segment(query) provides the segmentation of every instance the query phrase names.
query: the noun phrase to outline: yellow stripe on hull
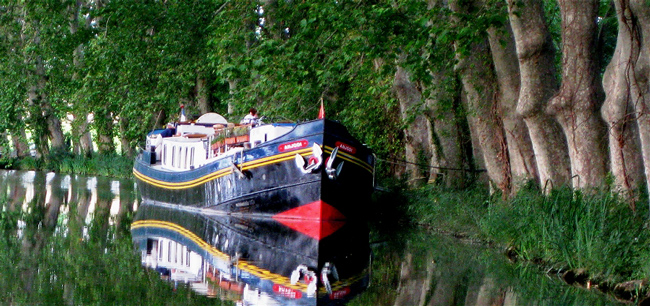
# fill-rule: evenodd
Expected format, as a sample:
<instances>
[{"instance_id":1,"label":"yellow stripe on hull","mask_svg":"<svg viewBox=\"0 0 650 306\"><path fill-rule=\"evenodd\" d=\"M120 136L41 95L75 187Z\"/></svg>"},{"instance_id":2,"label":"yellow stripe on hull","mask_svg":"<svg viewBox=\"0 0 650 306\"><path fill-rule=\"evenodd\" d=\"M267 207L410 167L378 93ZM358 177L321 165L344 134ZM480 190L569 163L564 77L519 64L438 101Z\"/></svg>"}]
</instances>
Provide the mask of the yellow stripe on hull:
<instances>
[{"instance_id":1,"label":"yellow stripe on hull","mask_svg":"<svg viewBox=\"0 0 650 306\"><path fill-rule=\"evenodd\" d=\"M174 189L172 190L186 189L201 185L218 178L231 174L234 171L230 168L222 169L190 181L180 182L168 182L155 179L147 176L141 173L134 168L133 171L134 176L140 180L154 186L166 189ZM258 159L241 164L241 170L248 170L294 159L296 154L299 154L306 157L312 155L312 148L303 149L279 154L263 158ZM366 162L345 152L339 151L337 157L355 164L374 174L374 168ZM325 145L325 152L331 154L333 148Z\"/></svg>"},{"instance_id":2,"label":"yellow stripe on hull","mask_svg":"<svg viewBox=\"0 0 650 306\"><path fill-rule=\"evenodd\" d=\"M154 228L170 230L179 234L192 241L199 247L213 256L223 260L231 260L230 256L220 251L189 230L177 224L171 222L156 220L140 220L132 222L131 230L141 228ZM305 293L307 289L307 284L301 283L292 284L289 278L269 271L256 266L245 260L239 259L235 266L240 270L260 278L260 279L272 281L274 283ZM368 272L368 267L360 273L354 276L344 280L337 281L332 284L332 290L337 291L353 284L367 276ZM318 291L322 294L326 292L324 287Z\"/></svg>"},{"instance_id":3,"label":"yellow stripe on hull","mask_svg":"<svg viewBox=\"0 0 650 306\"><path fill-rule=\"evenodd\" d=\"M189 239L198 245L202 249L214 256L223 260L230 260L230 256L218 250L213 246L203 240L195 234L179 225L170 222L154 220L142 220L138 221L134 221L131 226L131 229L143 228L150 227L170 230L178 233ZM286 287L304 292L306 292L307 284L299 283L292 285L289 278L255 266L244 260L240 259L236 266L239 269L265 280L270 280Z\"/></svg>"}]
</instances>

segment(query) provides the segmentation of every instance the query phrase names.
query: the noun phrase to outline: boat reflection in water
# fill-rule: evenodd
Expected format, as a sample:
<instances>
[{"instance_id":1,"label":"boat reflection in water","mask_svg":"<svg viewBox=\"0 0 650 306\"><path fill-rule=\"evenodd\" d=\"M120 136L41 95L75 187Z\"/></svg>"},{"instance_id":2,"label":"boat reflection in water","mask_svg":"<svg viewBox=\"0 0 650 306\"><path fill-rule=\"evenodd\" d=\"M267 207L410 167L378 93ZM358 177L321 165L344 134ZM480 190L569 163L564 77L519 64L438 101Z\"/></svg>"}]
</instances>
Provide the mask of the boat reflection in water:
<instances>
[{"instance_id":1,"label":"boat reflection in water","mask_svg":"<svg viewBox=\"0 0 650 306\"><path fill-rule=\"evenodd\" d=\"M370 250L368 240L368 230L364 224L348 221L335 221L271 218L255 219L215 213L184 210L174 207L144 202L139 208L131 229L133 240L141 249L143 265L156 270L165 278L177 284L185 283L198 293L237 301L239 305L342 305L369 286L370 276Z\"/></svg>"}]
</instances>

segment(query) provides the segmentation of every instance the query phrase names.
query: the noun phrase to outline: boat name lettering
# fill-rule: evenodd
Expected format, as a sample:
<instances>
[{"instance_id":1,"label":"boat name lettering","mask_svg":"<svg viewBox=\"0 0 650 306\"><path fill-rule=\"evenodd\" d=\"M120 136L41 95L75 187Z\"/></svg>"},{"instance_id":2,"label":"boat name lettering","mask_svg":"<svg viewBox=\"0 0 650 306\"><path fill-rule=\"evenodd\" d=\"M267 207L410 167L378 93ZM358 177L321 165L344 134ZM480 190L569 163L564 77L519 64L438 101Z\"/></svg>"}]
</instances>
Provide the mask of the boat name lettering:
<instances>
[{"instance_id":1,"label":"boat name lettering","mask_svg":"<svg viewBox=\"0 0 650 306\"><path fill-rule=\"evenodd\" d=\"M280 152L282 152L294 150L302 148L307 147L309 141L305 140L297 140L299 141L295 141L287 143L281 144L278 148Z\"/></svg>"},{"instance_id":2,"label":"boat name lettering","mask_svg":"<svg viewBox=\"0 0 650 306\"><path fill-rule=\"evenodd\" d=\"M331 296L330 294L330 299L340 299L348 295L351 291L349 287L345 287L340 290L332 292Z\"/></svg>"},{"instance_id":3,"label":"boat name lettering","mask_svg":"<svg viewBox=\"0 0 650 306\"><path fill-rule=\"evenodd\" d=\"M300 299L302 297L302 293L301 292L278 284L274 284L273 287L274 292L275 292L285 297L296 299Z\"/></svg>"},{"instance_id":4,"label":"boat name lettering","mask_svg":"<svg viewBox=\"0 0 650 306\"><path fill-rule=\"evenodd\" d=\"M354 154L356 153L356 148L345 143L338 141L335 144L335 146L340 148L340 149L349 153Z\"/></svg>"}]
</instances>

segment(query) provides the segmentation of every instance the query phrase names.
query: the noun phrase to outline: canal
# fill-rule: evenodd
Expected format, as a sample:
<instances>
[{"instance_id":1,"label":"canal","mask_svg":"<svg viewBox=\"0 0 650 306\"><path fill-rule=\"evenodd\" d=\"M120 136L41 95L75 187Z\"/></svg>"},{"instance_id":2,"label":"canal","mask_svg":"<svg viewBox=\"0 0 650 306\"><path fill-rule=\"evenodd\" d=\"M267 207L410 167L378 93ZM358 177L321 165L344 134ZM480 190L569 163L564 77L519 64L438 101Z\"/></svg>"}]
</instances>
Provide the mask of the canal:
<instances>
[{"instance_id":1,"label":"canal","mask_svg":"<svg viewBox=\"0 0 650 306\"><path fill-rule=\"evenodd\" d=\"M510 261L498 250L476 241L459 239L416 228L381 228L348 222L317 225L300 223L285 223L176 210L168 206L140 202L133 181L29 171L0 171L0 186L2 201L0 253L0 305L303 305L301 301L314 301L322 295L348 305L620 305L618 301L592 290L567 285L557 276L544 273L538 267ZM328 274L315 275L300 266L319 256L327 258L332 265ZM269 271L292 269L301 280L282 278ZM331 282L331 286L320 291L309 288L310 278L319 282ZM299 297L311 289L313 300Z\"/></svg>"}]
</instances>

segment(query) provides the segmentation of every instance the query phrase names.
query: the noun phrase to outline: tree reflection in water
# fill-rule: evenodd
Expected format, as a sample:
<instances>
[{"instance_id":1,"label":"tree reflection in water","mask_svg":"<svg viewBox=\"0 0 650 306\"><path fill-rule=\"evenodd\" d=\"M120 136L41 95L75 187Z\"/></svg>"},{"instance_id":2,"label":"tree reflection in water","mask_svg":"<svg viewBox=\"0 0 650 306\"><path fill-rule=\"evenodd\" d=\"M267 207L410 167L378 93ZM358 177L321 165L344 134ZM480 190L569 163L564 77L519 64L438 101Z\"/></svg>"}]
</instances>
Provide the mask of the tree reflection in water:
<instances>
[{"instance_id":1,"label":"tree reflection in water","mask_svg":"<svg viewBox=\"0 0 650 306\"><path fill-rule=\"evenodd\" d=\"M562 282L559 277L546 275L537 267L508 261L506 257L493 247L488 247L476 241L462 241L452 237L438 234L425 230L409 229L407 233L403 232L372 238L382 243L374 243L373 279L370 288L357 299L351 302L349 306L374 305L408 306L415 305L462 305L471 306L550 305L623 305L599 292L569 286Z\"/></svg>"},{"instance_id":2,"label":"tree reflection in water","mask_svg":"<svg viewBox=\"0 0 650 306\"><path fill-rule=\"evenodd\" d=\"M152 273L142 268L140 255L133 246L128 229L134 208L137 204L132 181L62 175L40 172L4 171L0 173L0 197L4 198L0 215L0 229L2 235L0 245L0 304L5 305L212 305L219 305L220 301L198 296L182 287L173 289L169 284L161 280L157 273Z\"/></svg>"},{"instance_id":3,"label":"tree reflection in water","mask_svg":"<svg viewBox=\"0 0 650 306\"><path fill-rule=\"evenodd\" d=\"M137 203L133 182L36 172L4 171L0 173L1 206L0 221L0 305L231 305L231 303L201 296L181 286L174 287L161 279L159 273L143 269L139 253L132 243L129 229ZM504 256L480 244L459 242L455 239L430 233L413 230L384 237L377 234L383 230L376 230L373 247L374 255L371 286L348 305L565 305L616 305L616 301L594 292L568 286L553 277L544 275L538 268L507 262Z\"/></svg>"}]
</instances>

